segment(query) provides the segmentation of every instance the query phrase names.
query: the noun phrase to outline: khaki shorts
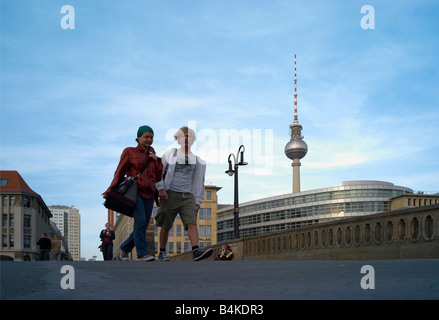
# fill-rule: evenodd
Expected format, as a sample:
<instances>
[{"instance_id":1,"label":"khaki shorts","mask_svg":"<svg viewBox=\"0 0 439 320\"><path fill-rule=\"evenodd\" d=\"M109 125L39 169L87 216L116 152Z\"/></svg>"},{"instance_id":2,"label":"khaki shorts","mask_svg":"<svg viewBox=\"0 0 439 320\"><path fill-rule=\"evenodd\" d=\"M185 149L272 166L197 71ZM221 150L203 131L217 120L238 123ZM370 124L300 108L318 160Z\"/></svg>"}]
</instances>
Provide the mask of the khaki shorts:
<instances>
[{"instance_id":1,"label":"khaki shorts","mask_svg":"<svg viewBox=\"0 0 439 320\"><path fill-rule=\"evenodd\" d=\"M197 224L197 213L196 206L193 194L187 193L176 192L169 190L168 192L167 190L168 198L169 199L160 201L160 206L157 213L156 218L156 225L165 229L169 231L172 227L177 214L179 214L186 230L188 224Z\"/></svg>"}]
</instances>

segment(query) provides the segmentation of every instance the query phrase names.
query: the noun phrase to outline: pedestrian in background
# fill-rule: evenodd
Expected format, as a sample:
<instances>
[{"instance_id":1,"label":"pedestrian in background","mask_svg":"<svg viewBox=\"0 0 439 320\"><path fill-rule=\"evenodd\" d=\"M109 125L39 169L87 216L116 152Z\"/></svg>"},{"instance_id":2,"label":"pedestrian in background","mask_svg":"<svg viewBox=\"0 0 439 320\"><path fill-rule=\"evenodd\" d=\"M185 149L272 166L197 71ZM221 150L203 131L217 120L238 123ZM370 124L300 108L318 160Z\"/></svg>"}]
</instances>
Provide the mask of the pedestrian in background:
<instances>
[{"instance_id":1,"label":"pedestrian in background","mask_svg":"<svg viewBox=\"0 0 439 320\"><path fill-rule=\"evenodd\" d=\"M111 230L111 226L110 222L105 224L105 229L101 231L100 236L102 243L102 250L104 261L111 260L112 260L113 256L113 241L115 238L115 234L113 230Z\"/></svg>"},{"instance_id":2,"label":"pedestrian in background","mask_svg":"<svg viewBox=\"0 0 439 320\"><path fill-rule=\"evenodd\" d=\"M61 261L62 259L62 253L61 248L62 244L60 239L58 235L56 235L55 234L54 239L52 242L50 256L50 260Z\"/></svg>"},{"instance_id":3,"label":"pedestrian in background","mask_svg":"<svg viewBox=\"0 0 439 320\"><path fill-rule=\"evenodd\" d=\"M47 233L42 233L42 235L41 237L36 244L39 245L40 249L40 253L39 251L40 256L40 260L44 261L48 261L50 260L49 253L51 249L51 241L48 237L47 239Z\"/></svg>"}]
</instances>

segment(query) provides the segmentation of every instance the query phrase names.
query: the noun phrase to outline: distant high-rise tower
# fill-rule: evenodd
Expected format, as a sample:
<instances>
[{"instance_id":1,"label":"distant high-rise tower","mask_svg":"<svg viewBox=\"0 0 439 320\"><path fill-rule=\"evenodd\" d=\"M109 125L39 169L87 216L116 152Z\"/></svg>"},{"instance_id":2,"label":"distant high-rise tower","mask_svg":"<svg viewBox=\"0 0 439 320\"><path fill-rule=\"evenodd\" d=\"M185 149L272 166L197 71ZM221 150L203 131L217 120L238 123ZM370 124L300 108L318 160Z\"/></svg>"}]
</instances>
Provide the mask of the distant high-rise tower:
<instances>
[{"instance_id":1,"label":"distant high-rise tower","mask_svg":"<svg viewBox=\"0 0 439 320\"><path fill-rule=\"evenodd\" d=\"M67 242L68 250L72 257L74 261L80 261L80 215L79 210L75 206L53 205L48 207L53 216L52 220L61 232Z\"/></svg>"},{"instance_id":2,"label":"distant high-rise tower","mask_svg":"<svg viewBox=\"0 0 439 320\"><path fill-rule=\"evenodd\" d=\"M292 164L293 170L293 193L300 192L300 160L307 154L308 148L307 144L303 141L303 137L301 134L302 126L298 123L297 106L297 85L296 62L296 54L294 57L294 119L294 123L290 125L290 141L286 144L285 149L285 154L289 159L293 160Z\"/></svg>"}]
</instances>

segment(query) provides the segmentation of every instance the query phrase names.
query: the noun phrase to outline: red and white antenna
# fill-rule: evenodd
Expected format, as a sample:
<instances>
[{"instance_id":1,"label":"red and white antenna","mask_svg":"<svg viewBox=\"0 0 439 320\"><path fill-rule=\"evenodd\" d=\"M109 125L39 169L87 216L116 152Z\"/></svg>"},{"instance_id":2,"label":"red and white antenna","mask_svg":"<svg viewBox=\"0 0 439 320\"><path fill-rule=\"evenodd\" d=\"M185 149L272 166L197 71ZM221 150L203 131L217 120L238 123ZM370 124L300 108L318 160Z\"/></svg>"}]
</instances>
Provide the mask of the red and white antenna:
<instances>
[{"instance_id":1,"label":"red and white antenna","mask_svg":"<svg viewBox=\"0 0 439 320\"><path fill-rule=\"evenodd\" d=\"M296 66L296 53L294 56L294 93L294 123L298 123L297 106L297 76L296 71L297 73Z\"/></svg>"}]
</instances>

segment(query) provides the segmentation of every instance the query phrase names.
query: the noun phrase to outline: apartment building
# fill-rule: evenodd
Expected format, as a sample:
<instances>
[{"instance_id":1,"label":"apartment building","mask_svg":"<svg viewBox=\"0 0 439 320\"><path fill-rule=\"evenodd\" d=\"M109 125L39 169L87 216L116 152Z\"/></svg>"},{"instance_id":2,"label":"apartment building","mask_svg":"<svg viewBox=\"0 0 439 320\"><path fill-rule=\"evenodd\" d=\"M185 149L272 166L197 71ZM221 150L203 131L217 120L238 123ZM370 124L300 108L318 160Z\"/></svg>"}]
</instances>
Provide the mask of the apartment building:
<instances>
[{"instance_id":1,"label":"apartment building","mask_svg":"<svg viewBox=\"0 0 439 320\"><path fill-rule=\"evenodd\" d=\"M43 233L52 234L51 230L50 219L52 215L41 196L30 188L26 182L17 171L0 171L0 198L1 196L0 210L2 216L0 230L1 235L0 250L0 260L7 260L21 261L32 260L39 260L39 246L36 244Z\"/></svg>"}]
</instances>

